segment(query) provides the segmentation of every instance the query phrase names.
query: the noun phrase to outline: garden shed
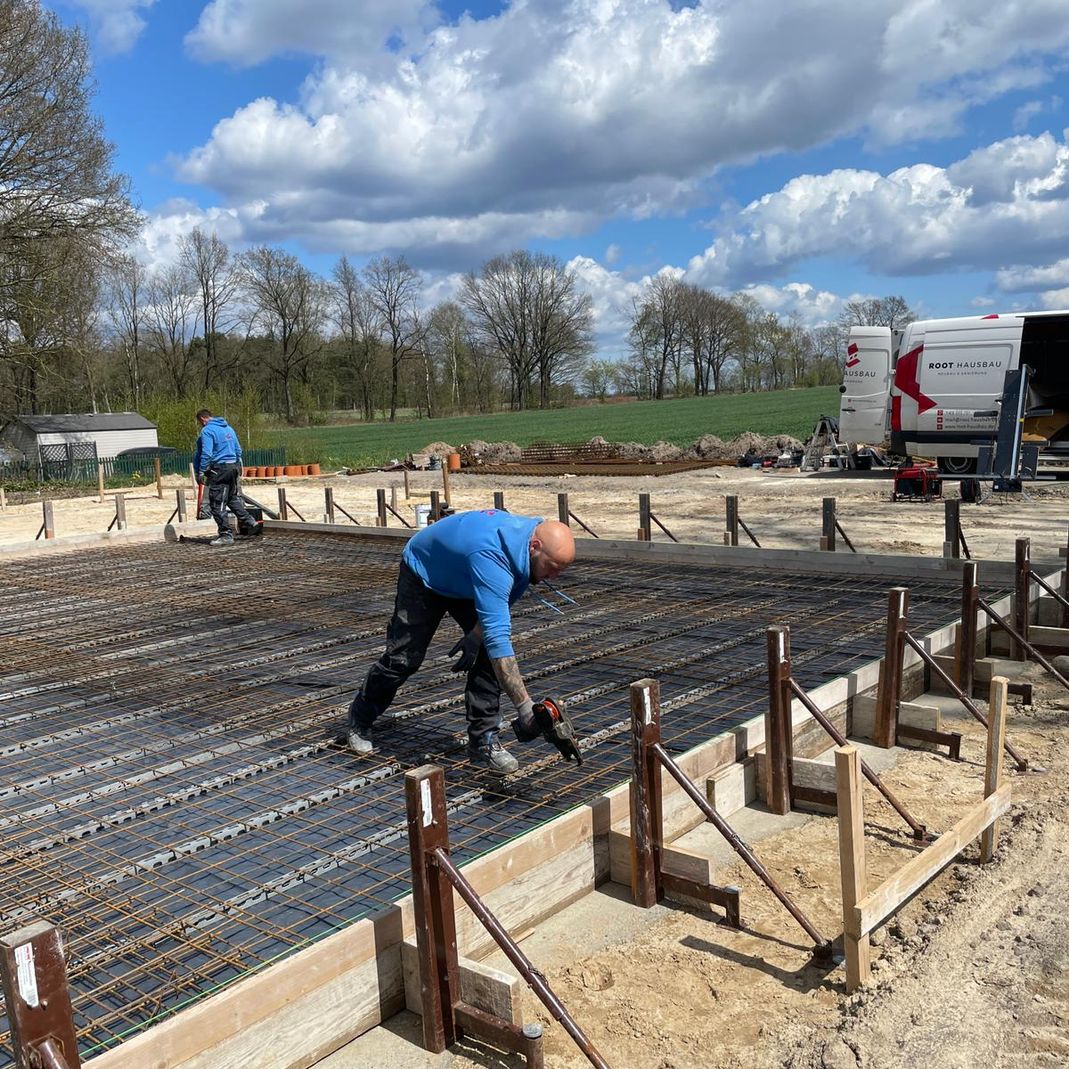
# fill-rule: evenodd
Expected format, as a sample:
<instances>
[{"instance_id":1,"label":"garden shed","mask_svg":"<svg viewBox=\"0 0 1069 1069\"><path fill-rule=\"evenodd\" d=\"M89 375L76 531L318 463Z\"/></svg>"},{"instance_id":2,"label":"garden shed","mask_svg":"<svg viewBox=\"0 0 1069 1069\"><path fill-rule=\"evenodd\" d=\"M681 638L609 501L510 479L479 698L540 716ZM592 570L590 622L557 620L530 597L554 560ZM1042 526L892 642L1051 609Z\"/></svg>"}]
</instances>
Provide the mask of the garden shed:
<instances>
[{"instance_id":1,"label":"garden shed","mask_svg":"<svg viewBox=\"0 0 1069 1069\"><path fill-rule=\"evenodd\" d=\"M156 425L136 412L113 413L22 415L12 418L0 432L0 445L16 450L31 464L44 464L114 457L126 449L158 446Z\"/></svg>"}]
</instances>

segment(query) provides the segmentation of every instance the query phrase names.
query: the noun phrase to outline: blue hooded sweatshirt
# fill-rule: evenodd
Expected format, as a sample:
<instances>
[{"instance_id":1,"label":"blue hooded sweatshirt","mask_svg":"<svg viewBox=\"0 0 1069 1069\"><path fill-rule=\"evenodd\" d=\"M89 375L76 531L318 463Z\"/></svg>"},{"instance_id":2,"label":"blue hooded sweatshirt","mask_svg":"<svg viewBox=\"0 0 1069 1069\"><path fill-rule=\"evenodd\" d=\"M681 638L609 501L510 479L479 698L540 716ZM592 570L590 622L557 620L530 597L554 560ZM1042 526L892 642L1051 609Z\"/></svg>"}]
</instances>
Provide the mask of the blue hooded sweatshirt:
<instances>
[{"instance_id":1,"label":"blue hooded sweatshirt","mask_svg":"<svg viewBox=\"0 0 1069 1069\"><path fill-rule=\"evenodd\" d=\"M201 474L214 464L242 463L242 449L236 433L222 417L213 417L202 429L197 440L194 458L195 473Z\"/></svg>"},{"instance_id":2,"label":"blue hooded sweatshirt","mask_svg":"<svg viewBox=\"0 0 1069 1069\"><path fill-rule=\"evenodd\" d=\"M491 659L512 656L510 606L524 594L530 582L529 542L541 518L520 516L492 509L454 514L430 525L409 539L402 558L428 588L445 597L474 601L483 632L485 646Z\"/></svg>"}]
</instances>

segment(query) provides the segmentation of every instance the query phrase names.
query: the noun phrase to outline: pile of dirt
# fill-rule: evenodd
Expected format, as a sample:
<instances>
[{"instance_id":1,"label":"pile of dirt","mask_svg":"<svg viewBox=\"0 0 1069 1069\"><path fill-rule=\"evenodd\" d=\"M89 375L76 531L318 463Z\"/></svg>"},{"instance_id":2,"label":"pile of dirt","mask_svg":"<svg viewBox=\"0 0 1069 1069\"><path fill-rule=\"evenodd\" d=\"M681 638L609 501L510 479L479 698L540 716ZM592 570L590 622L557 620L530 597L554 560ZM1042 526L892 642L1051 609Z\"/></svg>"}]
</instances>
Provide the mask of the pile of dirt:
<instances>
[{"instance_id":1,"label":"pile of dirt","mask_svg":"<svg viewBox=\"0 0 1069 1069\"><path fill-rule=\"evenodd\" d=\"M432 442L416 452L436 456L442 459L452 453L457 452L455 447L447 443L439 441L440 442Z\"/></svg>"},{"instance_id":2,"label":"pile of dirt","mask_svg":"<svg viewBox=\"0 0 1069 1069\"><path fill-rule=\"evenodd\" d=\"M727 447L723 441L716 435L708 434L702 436L682 453L685 459L728 459L726 451Z\"/></svg>"},{"instance_id":3,"label":"pile of dirt","mask_svg":"<svg viewBox=\"0 0 1069 1069\"><path fill-rule=\"evenodd\" d=\"M480 440L472 440L461 447L462 462L466 465L512 463L519 463L522 458L522 449L514 442L488 442Z\"/></svg>"}]
</instances>

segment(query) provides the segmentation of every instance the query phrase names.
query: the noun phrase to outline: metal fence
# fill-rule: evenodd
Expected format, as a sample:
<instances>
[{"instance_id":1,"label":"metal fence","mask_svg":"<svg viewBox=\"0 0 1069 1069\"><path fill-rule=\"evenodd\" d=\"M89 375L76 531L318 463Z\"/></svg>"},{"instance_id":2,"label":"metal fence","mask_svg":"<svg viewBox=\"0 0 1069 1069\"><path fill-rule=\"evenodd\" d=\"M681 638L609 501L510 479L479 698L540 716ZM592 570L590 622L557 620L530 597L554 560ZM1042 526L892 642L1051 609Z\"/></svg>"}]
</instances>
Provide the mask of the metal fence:
<instances>
[{"instance_id":1,"label":"metal fence","mask_svg":"<svg viewBox=\"0 0 1069 1069\"><path fill-rule=\"evenodd\" d=\"M98 468L103 471L104 478L148 479L154 477L154 456L147 455L98 458L94 456L80 455L79 449L51 452L55 447L44 447L40 461L0 464L0 484L7 482L41 482L58 481L96 483L98 479ZM248 466L286 465L286 447L268 449L255 449L244 452L243 463ZM162 474L187 474L194 457L191 452L168 452L159 456Z\"/></svg>"}]
</instances>

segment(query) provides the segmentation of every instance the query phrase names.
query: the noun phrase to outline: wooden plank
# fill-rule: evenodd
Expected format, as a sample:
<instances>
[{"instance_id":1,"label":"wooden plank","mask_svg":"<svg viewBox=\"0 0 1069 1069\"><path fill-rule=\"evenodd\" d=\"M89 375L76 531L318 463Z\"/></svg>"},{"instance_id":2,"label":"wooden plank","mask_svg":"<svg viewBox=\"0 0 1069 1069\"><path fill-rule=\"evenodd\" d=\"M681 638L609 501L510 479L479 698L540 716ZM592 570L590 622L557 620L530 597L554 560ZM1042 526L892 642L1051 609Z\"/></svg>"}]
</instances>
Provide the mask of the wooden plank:
<instances>
[{"instance_id":1,"label":"wooden plank","mask_svg":"<svg viewBox=\"0 0 1069 1069\"><path fill-rule=\"evenodd\" d=\"M1029 639L1030 643L1040 648L1045 648L1055 650L1064 650L1069 649L1069 629L1051 626L1040 626L1032 625L1029 630Z\"/></svg>"},{"instance_id":2,"label":"wooden plank","mask_svg":"<svg viewBox=\"0 0 1069 1069\"><path fill-rule=\"evenodd\" d=\"M1008 680L1004 677L994 677L991 682L989 705L984 794L986 798L994 794L1002 784L1005 730L1008 702ZM981 833L981 862L986 863L992 861L997 840L997 821L992 821L990 826Z\"/></svg>"},{"instance_id":3,"label":"wooden plank","mask_svg":"<svg viewBox=\"0 0 1069 1069\"><path fill-rule=\"evenodd\" d=\"M899 710L899 723L909 727L915 727L930 730L942 730L942 714L938 707L927 705L921 702L902 701ZM876 699L869 695L859 695L853 701L852 735L859 738L870 738L873 727L876 703Z\"/></svg>"},{"instance_id":4,"label":"wooden plank","mask_svg":"<svg viewBox=\"0 0 1069 1069\"><path fill-rule=\"evenodd\" d=\"M520 978L465 957L458 957L458 966L461 1000L476 1008L517 1025L523 1025L521 997L525 984ZM405 1001L405 1007L418 1016L421 1012L419 962L418 950L414 939L410 938L403 942L401 948Z\"/></svg>"},{"instance_id":5,"label":"wooden plank","mask_svg":"<svg viewBox=\"0 0 1069 1069\"><path fill-rule=\"evenodd\" d=\"M1009 810L1011 802L1011 787L1007 782L974 807L949 830L858 903L848 917L848 931L856 937L872 931L948 864L975 838L995 820Z\"/></svg>"},{"instance_id":6,"label":"wooden plank","mask_svg":"<svg viewBox=\"0 0 1069 1069\"><path fill-rule=\"evenodd\" d=\"M871 972L869 934L851 931L848 922L856 910L856 903L864 898L867 888L867 870L864 836L864 809L862 793L860 754L854 746L836 747L835 758L837 786L838 828L841 890L844 920L844 949L846 960L847 991L851 993L867 981Z\"/></svg>"}]
</instances>

